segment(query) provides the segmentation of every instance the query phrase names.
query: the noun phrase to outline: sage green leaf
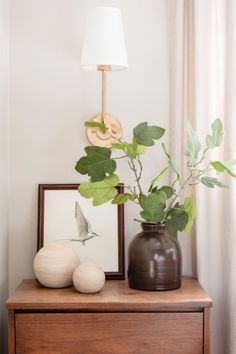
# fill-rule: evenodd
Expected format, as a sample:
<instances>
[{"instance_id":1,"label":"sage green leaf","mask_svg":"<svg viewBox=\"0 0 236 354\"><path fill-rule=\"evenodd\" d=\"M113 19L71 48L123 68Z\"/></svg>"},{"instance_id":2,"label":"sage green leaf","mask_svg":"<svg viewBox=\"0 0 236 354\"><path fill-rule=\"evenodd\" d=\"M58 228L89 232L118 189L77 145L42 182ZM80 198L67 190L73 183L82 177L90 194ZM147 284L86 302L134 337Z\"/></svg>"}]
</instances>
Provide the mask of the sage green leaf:
<instances>
[{"instance_id":1,"label":"sage green leaf","mask_svg":"<svg viewBox=\"0 0 236 354\"><path fill-rule=\"evenodd\" d=\"M214 161L210 162L210 165L218 172L225 172L231 176L232 177L236 178L236 174L229 168L233 165L232 164L234 164L233 160L229 161L231 162L227 161L229 162L223 163L219 161ZM231 163L231 166L230 164Z\"/></svg>"},{"instance_id":2,"label":"sage green leaf","mask_svg":"<svg viewBox=\"0 0 236 354\"><path fill-rule=\"evenodd\" d=\"M188 138L186 143L185 146L185 156L189 157L188 158L188 162L187 163L189 167L193 166L194 162L197 160L201 147L197 134L194 130L190 122L188 122L187 130L188 134Z\"/></svg>"},{"instance_id":3,"label":"sage green leaf","mask_svg":"<svg viewBox=\"0 0 236 354\"><path fill-rule=\"evenodd\" d=\"M171 170L179 177L179 172L180 174L179 170L179 167L177 165L173 160L169 160L168 163Z\"/></svg>"},{"instance_id":4,"label":"sage green leaf","mask_svg":"<svg viewBox=\"0 0 236 354\"><path fill-rule=\"evenodd\" d=\"M215 186L217 186L221 188L228 188L228 186L224 184L224 183L220 181L216 178L210 177L202 177L201 180L201 182L205 185L210 188L215 188Z\"/></svg>"},{"instance_id":5,"label":"sage green leaf","mask_svg":"<svg viewBox=\"0 0 236 354\"><path fill-rule=\"evenodd\" d=\"M107 133L106 132L108 129L106 125L105 124L105 123L93 121L86 121L85 124L86 127L90 127L99 128L103 133Z\"/></svg>"},{"instance_id":6,"label":"sage green leaf","mask_svg":"<svg viewBox=\"0 0 236 354\"><path fill-rule=\"evenodd\" d=\"M168 171L169 167L165 167L151 182L148 192L151 192L156 183L161 179L163 178L167 171Z\"/></svg>"},{"instance_id":7,"label":"sage green leaf","mask_svg":"<svg viewBox=\"0 0 236 354\"><path fill-rule=\"evenodd\" d=\"M176 203L174 207L168 212L167 218L165 222L167 233L172 237L176 239L178 235L178 231L183 231L188 221L188 215L186 211L185 212L184 207L183 205L179 205L179 203Z\"/></svg>"},{"instance_id":8,"label":"sage green leaf","mask_svg":"<svg viewBox=\"0 0 236 354\"><path fill-rule=\"evenodd\" d=\"M113 199L117 194L117 189L115 188L118 184L119 183L119 179L117 175L113 174L114 175L107 176L103 181L95 182L90 182L92 181L81 183L78 189L78 191L81 195L82 196L86 198L92 198L93 200L93 205L96 206L103 204Z\"/></svg>"},{"instance_id":9,"label":"sage green leaf","mask_svg":"<svg viewBox=\"0 0 236 354\"><path fill-rule=\"evenodd\" d=\"M133 134L135 139L138 144L146 146L150 146L154 145L154 140L156 140L160 139L163 135L165 131L166 130L162 128L157 126L148 126L148 123L146 122L142 122L144 123L140 123L135 129L134 127Z\"/></svg>"},{"instance_id":10,"label":"sage green leaf","mask_svg":"<svg viewBox=\"0 0 236 354\"><path fill-rule=\"evenodd\" d=\"M164 143L161 144L161 145L167 158L169 159L167 160L171 160L172 158L170 154L168 152Z\"/></svg>"},{"instance_id":11,"label":"sage green leaf","mask_svg":"<svg viewBox=\"0 0 236 354\"><path fill-rule=\"evenodd\" d=\"M146 222L157 223L162 221L164 216L164 211L166 204L166 195L164 192L160 192L158 196L154 193L149 194L146 199L144 205L144 210L139 213Z\"/></svg>"},{"instance_id":12,"label":"sage green leaf","mask_svg":"<svg viewBox=\"0 0 236 354\"><path fill-rule=\"evenodd\" d=\"M187 233L191 230L194 219L196 215L196 209L194 200L193 196L189 197L186 197L184 203L184 210L188 215L188 221L183 231Z\"/></svg>"},{"instance_id":13,"label":"sage green leaf","mask_svg":"<svg viewBox=\"0 0 236 354\"><path fill-rule=\"evenodd\" d=\"M202 179L201 177L201 182L205 185L210 188L215 188L215 185L216 184L212 183L211 178L209 181L209 177L203 177Z\"/></svg>"},{"instance_id":14,"label":"sage green leaf","mask_svg":"<svg viewBox=\"0 0 236 354\"><path fill-rule=\"evenodd\" d=\"M224 133L223 129L223 125L222 121L218 118L212 123L211 127L212 131L212 135L207 135L206 139L206 143L209 148L214 148L220 145L223 141Z\"/></svg>"},{"instance_id":15,"label":"sage green leaf","mask_svg":"<svg viewBox=\"0 0 236 354\"><path fill-rule=\"evenodd\" d=\"M123 204L130 200L130 201L134 201L136 198L136 196L132 194L128 193L122 193L124 194L119 194L112 200L112 204Z\"/></svg>"},{"instance_id":16,"label":"sage green leaf","mask_svg":"<svg viewBox=\"0 0 236 354\"><path fill-rule=\"evenodd\" d=\"M151 191L158 195L160 192L164 192L166 195L168 200L172 195L173 195L175 191L172 187L168 186L162 186L161 188L154 190L156 191Z\"/></svg>"},{"instance_id":17,"label":"sage green leaf","mask_svg":"<svg viewBox=\"0 0 236 354\"><path fill-rule=\"evenodd\" d=\"M221 181L220 180L216 180L218 181L215 181L215 185L221 188L230 188L228 186Z\"/></svg>"},{"instance_id":18,"label":"sage green leaf","mask_svg":"<svg viewBox=\"0 0 236 354\"><path fill-rule=\"evenodd\" d=\"M167 158L168 158L168 164L170 168L172 171L173 172L177 175L177 181L179 178L179 173L180 175L179 168L175 162L172 158L169 152L168 152L166 147L164 143L161 144L161 145Z\"/></svg>"},{"instance_id":19,"label":"sage green leaf","mask_svg":"<svg viewBox=\"0 0 236 354\"><path fill-rule=\"evenodd\" d=\"M84 149L88 156L82 157L77 163L75 168L80 174L84 175L86 174L91 177L91 181L94 182L103 180L107 174L111 175L115 171L116 167L116 161L110 158L111 154L111 150L109 148L94 146L89 146Z\"/></svg>"},{"instance_id":20,"label":"sage green leaf","mask_svg":"<svg viewBox=\"0 0 236 354\"><path fill-rule=\"evenodd\" d=\"M232 159L230 160L229 160L225 162L224 161L224 165L228 167L230 169L232 169L230 168L236 164L236 159Z\"/></svg>"}]
</instances>

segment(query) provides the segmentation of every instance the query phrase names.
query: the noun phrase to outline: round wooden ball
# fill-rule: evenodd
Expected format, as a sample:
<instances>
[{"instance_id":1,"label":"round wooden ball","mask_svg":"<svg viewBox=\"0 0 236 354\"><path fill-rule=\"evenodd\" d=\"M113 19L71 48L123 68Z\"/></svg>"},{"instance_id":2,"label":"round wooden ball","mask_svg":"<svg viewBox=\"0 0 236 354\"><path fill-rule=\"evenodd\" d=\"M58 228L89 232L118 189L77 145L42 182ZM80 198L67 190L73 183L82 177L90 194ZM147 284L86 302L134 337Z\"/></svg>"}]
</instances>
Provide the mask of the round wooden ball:
<instances>
[{"instance_id":1,"label":"round wooden ball","mask_svg":"<svg viewBox=\"0 0 236 354\"><path fill-rule=\"evenodd\" d=\"M36 277L42 285L46 287L53 288L61 288L70 286L74 283L72 279L74 270L80 264L79 256L75 250L68 245L64 244L56 243L49 243L49 244L40 249L35 257L34 262L34 272Z\"/></svg>"},{"instance_id":2,"label":"round wooden ball","mask_svg":"<svg viewBox=\"0 0 236 354\"><path fill-rule=\"evenodd\" d=\"M80 264L75 270L73 276L73 282L75 287L79 292L84 293L94 293L98 292L104 287L105 281L105 274L102 268L96 264L94 263L87 262Z\"/></svg>"}]
</instances>

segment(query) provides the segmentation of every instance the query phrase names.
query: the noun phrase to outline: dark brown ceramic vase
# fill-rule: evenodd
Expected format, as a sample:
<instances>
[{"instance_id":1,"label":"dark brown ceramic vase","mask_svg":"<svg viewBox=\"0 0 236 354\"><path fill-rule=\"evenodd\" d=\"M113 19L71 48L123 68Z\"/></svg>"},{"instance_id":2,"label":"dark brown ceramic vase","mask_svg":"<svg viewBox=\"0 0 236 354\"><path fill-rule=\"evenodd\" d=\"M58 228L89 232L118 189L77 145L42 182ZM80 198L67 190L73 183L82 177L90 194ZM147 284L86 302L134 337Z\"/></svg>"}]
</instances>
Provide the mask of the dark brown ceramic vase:
<instances>
[{"instance_id":1,"label":"dark brown ceramic vase","mask_svg":"<svg viewBox=\"0 0 236 354\"><path fill-rule=\"evenodd\" d=\"M181 250L178 241L173 239L167 235L164 224L157 224L141 223L142 231L133 238L130 243L128 253L129 262L128 271L128 279L130 288L142 290L146 290L161 291L177 289L181 286L181 279L182 263Z\"/></svg>"}]
</instances>

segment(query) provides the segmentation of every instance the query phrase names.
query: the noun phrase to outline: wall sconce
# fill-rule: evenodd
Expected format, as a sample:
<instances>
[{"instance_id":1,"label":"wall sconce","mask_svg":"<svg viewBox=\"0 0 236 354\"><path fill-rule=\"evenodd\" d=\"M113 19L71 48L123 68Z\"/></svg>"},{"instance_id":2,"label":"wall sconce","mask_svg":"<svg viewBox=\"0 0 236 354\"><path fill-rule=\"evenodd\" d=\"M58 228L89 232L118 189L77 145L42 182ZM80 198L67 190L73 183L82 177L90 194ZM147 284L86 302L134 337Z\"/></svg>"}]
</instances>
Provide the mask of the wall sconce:
<instances>
[{"instance_id":1,"label":"wall sconce","mask_svg":"<svg viewBox=\"0 0 236 354\"><path fill-rule=\"evenodd\" d=\"M104 123L108 129L106 132L102 132L99 128L93 127L87 127L87 135L88 139L92 145L110 147L112 143L117 143L117 139L120 139L122 135L122 128L121 124L117 118L111 115L106 112L106 75L107 71L119 70L123 70L127 68L128 64L125 44L121 12L118 8L110 7L97 7L92 9L88 17L87 27L85 32L85 36L83 44L81 63L81 67L86 70L97 70L102 72L102 112L91 119L94 122Z\"/></svg>"}]
</instances>

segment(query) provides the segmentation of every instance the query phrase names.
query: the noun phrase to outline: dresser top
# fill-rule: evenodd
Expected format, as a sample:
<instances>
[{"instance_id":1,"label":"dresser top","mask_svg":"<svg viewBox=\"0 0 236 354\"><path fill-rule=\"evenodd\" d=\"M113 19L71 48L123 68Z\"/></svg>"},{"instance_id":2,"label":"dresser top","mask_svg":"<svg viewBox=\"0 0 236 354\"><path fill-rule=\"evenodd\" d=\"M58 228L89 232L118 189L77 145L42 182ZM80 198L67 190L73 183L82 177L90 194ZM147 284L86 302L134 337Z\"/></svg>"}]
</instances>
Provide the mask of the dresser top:
<instances>
[{"instance_id":1,"label":"dresser top","mask_svg":"<svg viewBox=\"0 0 236 354\"><path fill-rule=\"evenodd\" d=\"M59 289L53 289L45 288L36 281L31 279L23 280L14 293L9 299L6 304L8 309L35 310L60 310L112 312L115 311L167 311L171 308L179 311L184 310L194 310L199 311L203 308L212 306L212 301L200 285L197 280L191 278L183 277L182 286L180 289L169 291L142 291L130 289L126 280L110 280L106 281L104 289L100 292L95 294L82 294L76 291L74 287Z\"/></svg>"}]
</instances>

